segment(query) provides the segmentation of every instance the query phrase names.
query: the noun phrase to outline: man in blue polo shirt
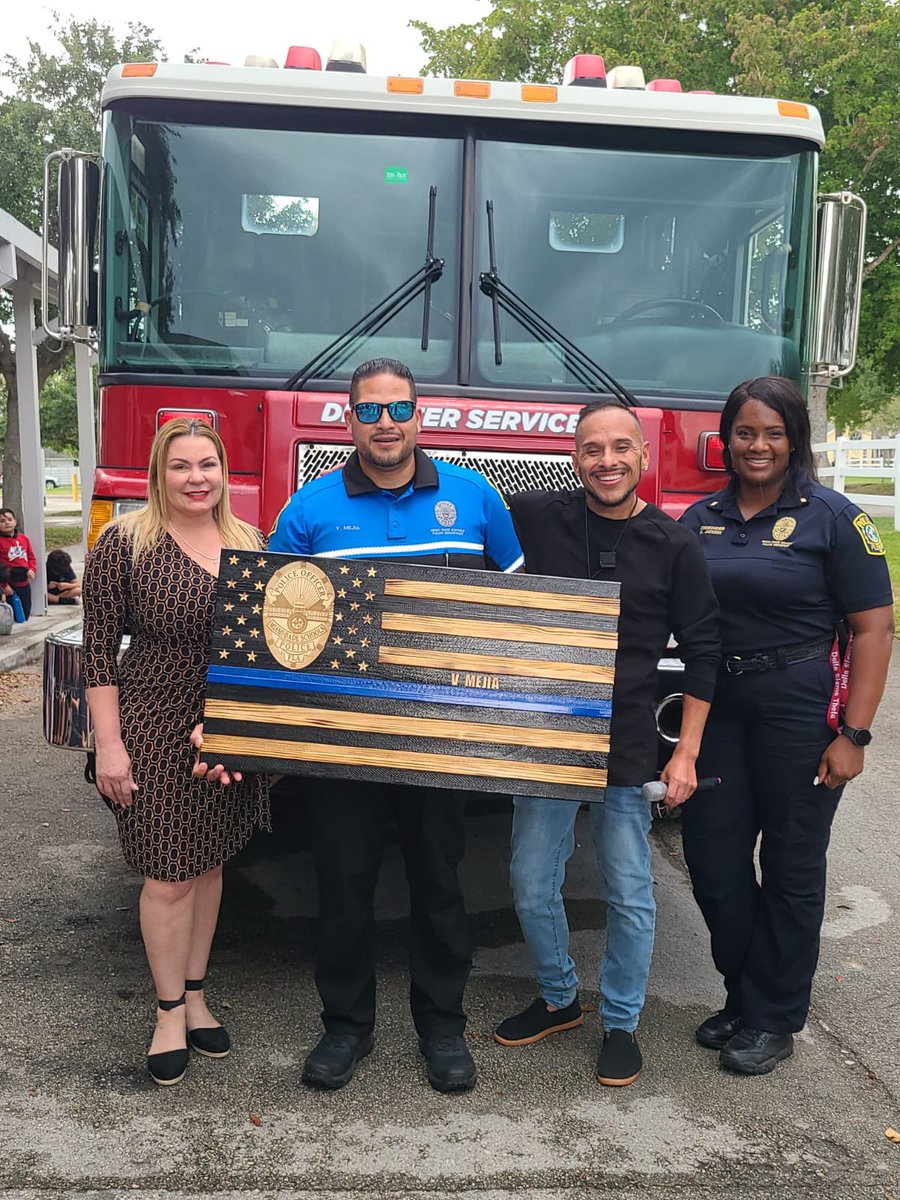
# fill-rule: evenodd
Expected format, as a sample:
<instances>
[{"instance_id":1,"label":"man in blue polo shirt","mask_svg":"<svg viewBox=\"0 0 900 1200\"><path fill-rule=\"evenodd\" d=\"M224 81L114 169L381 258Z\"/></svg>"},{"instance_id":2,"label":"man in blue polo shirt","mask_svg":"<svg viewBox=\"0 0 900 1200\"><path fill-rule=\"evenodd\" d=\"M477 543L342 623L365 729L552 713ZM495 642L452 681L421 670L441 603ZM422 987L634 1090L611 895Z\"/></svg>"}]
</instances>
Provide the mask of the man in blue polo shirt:
<instances>
[{"instance_id":1,"label":"man in blue polo shirt","mask_svg":"<svg viewBox=\"0 0 900 1200\"><path fill-rule=\"evenodd\" d=\"M457 869L464 850L464 799L450 790L315 780L310 789L309 812L320 899L316 980L323 1004L324 1034L303 1065L303 1083L335 1089L350 1081L358 1061L372 1050L375 1017L374 894L389 819L396 819L410 893L410 1004L429 1081L440 1092L468 1090L476 1084L476 1067L462 1037L466 1021L462 999L472 959ZM415 446L421 422L413 377L405 364L378 358L360 366L352 376L346 421L356 448L344 468L304 485L280 513L268 544L271 551L344 558L378 558L445 566L518 571L524 562L508 509L494 488L476 472L431 459Z\"/></svg>"}]
</instances>

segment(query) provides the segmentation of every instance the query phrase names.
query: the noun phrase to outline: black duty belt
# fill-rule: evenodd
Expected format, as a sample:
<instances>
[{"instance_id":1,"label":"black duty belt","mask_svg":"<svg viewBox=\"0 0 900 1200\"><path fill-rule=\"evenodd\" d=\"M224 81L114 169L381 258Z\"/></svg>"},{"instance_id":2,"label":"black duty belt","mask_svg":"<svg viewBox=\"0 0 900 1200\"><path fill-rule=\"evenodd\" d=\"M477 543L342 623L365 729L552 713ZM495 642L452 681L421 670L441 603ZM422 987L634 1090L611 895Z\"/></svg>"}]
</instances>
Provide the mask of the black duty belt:
<instances>
[{"instance_id":1,"label":"black duty belt","mask_svg":"<svg viewBox=\"0 0 900 1200\"><path fill-rule=\"evenodd\" d=\"M766 652L757 652L745 655L734 655L724 658L722 664L725 671L732 675L741 675L745 673L755 673L783 669L791 665L823 657L832 651L833 639L795 647L782 648Z\"/></svg>"}]
</instances>

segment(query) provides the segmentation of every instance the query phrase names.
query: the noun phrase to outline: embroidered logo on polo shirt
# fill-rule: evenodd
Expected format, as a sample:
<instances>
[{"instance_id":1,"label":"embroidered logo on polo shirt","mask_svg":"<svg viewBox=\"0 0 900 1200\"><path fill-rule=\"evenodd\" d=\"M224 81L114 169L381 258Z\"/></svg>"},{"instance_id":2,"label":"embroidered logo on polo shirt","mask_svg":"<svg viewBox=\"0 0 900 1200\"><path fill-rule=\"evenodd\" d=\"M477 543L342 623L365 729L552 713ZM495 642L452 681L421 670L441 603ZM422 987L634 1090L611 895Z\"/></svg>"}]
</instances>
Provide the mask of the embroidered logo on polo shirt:
<instances>
[{"instance_id":1,"label":"embroidered logo on polo shirt","mask_svg":"<svg viewBox=\"0 0 900 1200\"><path fill-rule=\"evenodd\" d=\"M879 533L872 521L866 513L860 513L853 519L853 525L857 530L869 555L878 556L885 556L885 549Z\"/></svg>"},{"instance_id":2,"label":"embroidered logo on polo shirt","mask_svg":"<svg viewBox=\"0 0 900 1200\"><path fill-rule=\"evenodd\" d=\"M455 525L457 517L457 510L455 505L450 501L446 500L442 500L435 503L434 508L434 513L437 520L442 527L449 528Z\"/></svg>"},{"instance_id":3,"label":"embroidered logo on polo shirt","mask_svg":"<svg viewBox=\"0 0 900 1200\"><path fill-rule=\"evenodd\" d=\"M784 517L777 520L773 528L772 535L775 542L780 543L785 543L794 531L797 523L795 518L790 517Z\"/></svg>"}]
</instances>

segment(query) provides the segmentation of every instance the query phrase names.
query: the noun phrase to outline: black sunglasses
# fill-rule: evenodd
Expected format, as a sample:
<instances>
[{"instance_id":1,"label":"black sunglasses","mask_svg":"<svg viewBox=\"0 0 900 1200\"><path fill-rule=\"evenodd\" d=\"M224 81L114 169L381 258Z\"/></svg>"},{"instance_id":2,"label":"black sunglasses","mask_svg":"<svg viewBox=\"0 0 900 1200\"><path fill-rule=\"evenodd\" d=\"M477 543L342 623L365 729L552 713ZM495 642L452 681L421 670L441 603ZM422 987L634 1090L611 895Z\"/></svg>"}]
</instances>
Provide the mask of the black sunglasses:
<instances>
[{"instance_id":1,"label":"black sunglasses","mask_svg":"<svg viewBox=\"0 0 900 1200\"><path fill-rule=\"evenodd\" d=\"M359 402L350 409L360 422L364 424L374 424L379 421L383 412L387 410L391 420L400 423L408 422L413 416L416 410L416 402L412 400L399 400L383 404L375 402Z\"/></svg>"}]
</instances>

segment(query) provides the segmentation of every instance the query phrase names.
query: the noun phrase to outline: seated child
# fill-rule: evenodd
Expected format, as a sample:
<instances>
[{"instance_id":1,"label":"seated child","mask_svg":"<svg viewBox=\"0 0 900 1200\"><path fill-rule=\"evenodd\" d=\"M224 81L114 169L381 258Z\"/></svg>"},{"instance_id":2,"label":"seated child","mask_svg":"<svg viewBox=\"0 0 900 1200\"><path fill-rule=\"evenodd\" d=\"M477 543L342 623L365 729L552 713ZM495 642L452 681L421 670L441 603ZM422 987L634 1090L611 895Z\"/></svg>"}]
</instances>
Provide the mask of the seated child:
<instances>
[{"instance_id":1,"label":"seated child","mask_svg":"<svg viewBox=\"0 0 900 1200\"><path fill-rule=\"evenodd\" d=\"M72 568L70 555L66 551L60 549L52 551L48 556L46 565L48 604L76 605L81 594L81 587Z\"/></svg>"}]
</instances>

